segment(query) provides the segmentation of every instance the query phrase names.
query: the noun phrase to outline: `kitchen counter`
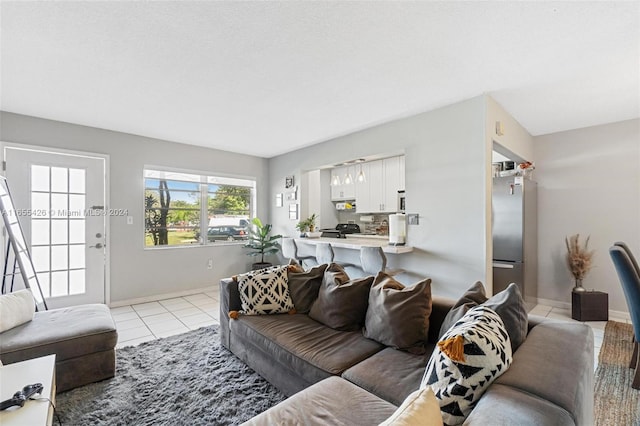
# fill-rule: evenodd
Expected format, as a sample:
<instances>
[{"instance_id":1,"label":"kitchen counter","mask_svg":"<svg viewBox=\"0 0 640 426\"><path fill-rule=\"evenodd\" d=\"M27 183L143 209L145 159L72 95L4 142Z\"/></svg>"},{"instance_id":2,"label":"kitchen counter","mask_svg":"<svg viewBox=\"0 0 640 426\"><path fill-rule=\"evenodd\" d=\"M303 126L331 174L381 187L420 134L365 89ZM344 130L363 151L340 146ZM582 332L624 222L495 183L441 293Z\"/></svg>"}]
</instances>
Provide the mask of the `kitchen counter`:
<instances>
[{"instance_id":1,"label":"kitchen counter","mask_svg":"<svg viewBox=\"0 0 640 426\"><path fill-rule=\"evenodd\" d=\"M394 246L388 245L388 239L380 236L367 235L357 237L349 235L347 239L322 237L318 238L294 238L297 244L303 243L315 245L321 242L326 243L330 243L333 247L358 250L363 246L374 247L382 247L384 253L391 254L399 254L408 253L413 251L413 247L409 246Z\"/></svg>"}]
</instances>

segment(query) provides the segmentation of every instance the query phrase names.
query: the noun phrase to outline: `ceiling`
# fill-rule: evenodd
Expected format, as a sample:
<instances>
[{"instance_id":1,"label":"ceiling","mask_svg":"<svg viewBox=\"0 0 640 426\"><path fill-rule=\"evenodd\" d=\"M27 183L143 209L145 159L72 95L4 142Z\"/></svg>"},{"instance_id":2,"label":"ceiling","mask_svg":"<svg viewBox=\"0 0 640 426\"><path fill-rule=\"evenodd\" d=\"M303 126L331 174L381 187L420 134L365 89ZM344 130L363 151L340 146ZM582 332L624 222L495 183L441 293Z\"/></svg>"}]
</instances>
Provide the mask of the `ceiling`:
<instances>
[{"instance_id":1,"label":"ceiling","mask_svg":"<svg viewBox=\"0 0 640 426\"><path fill-rule=\"evenodd\" d=\"M271 157L355 131L487 93L515 117L531 134L537 135L640 117L640 2L343 2L213 2L209 1L139 2L14 2L1 1L1 110L264 157Z\"/></svg>"}]
</instances>

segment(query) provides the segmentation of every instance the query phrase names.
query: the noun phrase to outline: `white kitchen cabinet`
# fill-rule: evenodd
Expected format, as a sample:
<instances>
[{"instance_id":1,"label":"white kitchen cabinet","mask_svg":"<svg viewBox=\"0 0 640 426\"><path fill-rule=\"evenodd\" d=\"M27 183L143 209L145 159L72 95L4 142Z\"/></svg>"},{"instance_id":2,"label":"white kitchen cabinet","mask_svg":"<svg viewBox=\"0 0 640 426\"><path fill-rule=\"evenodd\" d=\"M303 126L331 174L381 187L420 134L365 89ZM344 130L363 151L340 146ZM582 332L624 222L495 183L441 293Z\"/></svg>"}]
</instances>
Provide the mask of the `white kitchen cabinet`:
<instances>
[{"instance_id":1,"label":"white kitchen cabinet","mask_svg":"<svg viewBox=\"0 0 640 426\"><path fill-rule=\"evenodd\" d=\"M394 212L398 210L398 190L404 189L404 156L398 156L370 162L362 164L366 179L366 183L356 183L356 209L358 213Z\"/></svg>"},{"instance_id":2,"label":"white kitchen cabinet","mask_svg":"<svg viewBox=\"0 0 640 426\"><path fill-rule=\"evenodd\" d=\"M332 169L331 176L331 200L334 201L353 200L356 198L355 177L355 168L352 166L345 166L343 167L339 167ZM344 181L348 173L351 177L351 182L349 183ZM337 175L338 179L338 184L333 186L334 179Z\"/></svg>"}]
</instances>

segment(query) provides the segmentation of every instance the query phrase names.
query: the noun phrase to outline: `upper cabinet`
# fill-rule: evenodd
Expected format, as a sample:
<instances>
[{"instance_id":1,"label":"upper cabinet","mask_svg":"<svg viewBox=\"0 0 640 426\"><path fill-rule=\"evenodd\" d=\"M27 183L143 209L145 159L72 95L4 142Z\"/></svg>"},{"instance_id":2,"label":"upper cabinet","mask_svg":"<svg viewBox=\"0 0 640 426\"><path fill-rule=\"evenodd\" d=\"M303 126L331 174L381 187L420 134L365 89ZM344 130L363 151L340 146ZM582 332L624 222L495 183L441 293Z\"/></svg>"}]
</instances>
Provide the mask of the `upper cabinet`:
<instances>
[{"instance_id":1,"label":"upper cabinet","mask_svg":"<svg viewBox=\"0 0 640 426\"><path fill-rule=\"evenodd\" d=\"M404 190L404 156L398 156L361 164L366 178L366 182L356 182L355 186L356 204L356 212L361 213L394 212L398 211L398 190Z\"/></svg>"},{"instance_id":2,"label":"upper cabinet","mask_svg":"<svg viewBox=\"0 0 640 426\"><path fill-rule=\"evenodd\" d=\"M331 176L331 200L334 201L355 200L356 198L355 171L355 166L344 166L332 169ZM350 181L346 180L348 175L350 177Z\"/></svg>"}]
</instances>

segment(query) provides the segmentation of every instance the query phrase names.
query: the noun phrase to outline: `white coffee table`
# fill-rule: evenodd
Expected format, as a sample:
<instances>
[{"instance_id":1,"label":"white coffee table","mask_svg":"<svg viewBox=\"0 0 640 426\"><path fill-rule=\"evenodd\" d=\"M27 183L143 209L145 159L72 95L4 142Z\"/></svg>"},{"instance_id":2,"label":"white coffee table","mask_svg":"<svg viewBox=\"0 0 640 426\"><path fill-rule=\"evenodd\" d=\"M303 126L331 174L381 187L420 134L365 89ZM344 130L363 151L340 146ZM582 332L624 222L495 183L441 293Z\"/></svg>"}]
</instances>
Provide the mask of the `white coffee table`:
<instances>
[{"instance_id":1,"label":"white coffee table","mask_svg":"<svg viewBox=\"0 0 640 426\"><path fill-rule=\"evenodd\" d=\"M43 391L38 397L48 398L55 403L55 355L51 355L21 362L0 366L0 402L11 398L16 391L21 390L24 386L36 383L42 383ZM0 425L4 426L23 425L37 426L42 425L52 425L53 419L53 408L47 400L28 400L22 408L13 407L0 412Z\"/></svg>"}]
</instances>

